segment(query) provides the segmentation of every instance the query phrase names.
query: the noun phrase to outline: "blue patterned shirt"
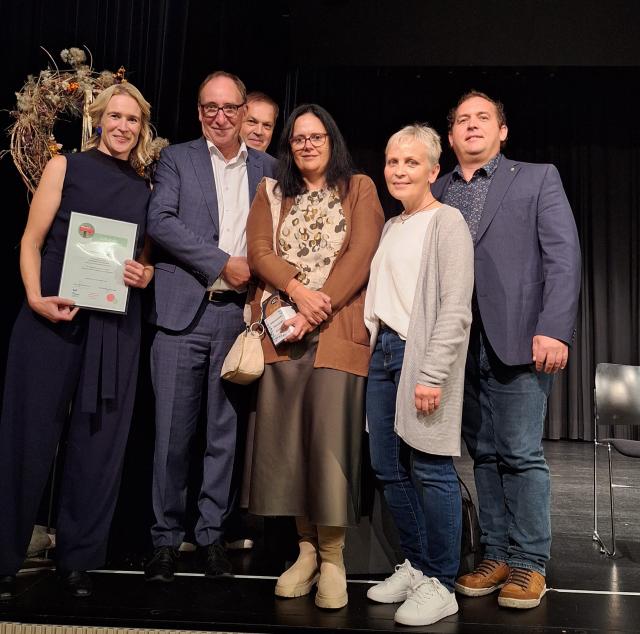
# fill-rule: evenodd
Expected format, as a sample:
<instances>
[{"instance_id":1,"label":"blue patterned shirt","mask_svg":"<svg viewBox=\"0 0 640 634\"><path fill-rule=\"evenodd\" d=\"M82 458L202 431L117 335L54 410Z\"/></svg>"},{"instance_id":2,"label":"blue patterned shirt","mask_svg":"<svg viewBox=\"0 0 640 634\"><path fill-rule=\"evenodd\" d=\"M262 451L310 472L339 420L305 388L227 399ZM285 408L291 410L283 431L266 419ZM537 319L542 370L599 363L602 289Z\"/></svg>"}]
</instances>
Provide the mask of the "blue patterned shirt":
<instances>
[{"instance_id":1,"label":"blue patterned shirt","mask_svg":"<svg viewBox=\"0 0 640 634\"><path fill-rule=\"evenodd\" d=\"M471 179L467 182L464 178L459 165L454 168L449 186L443 197L443 202L460 210L468 225L472 238L475 243L489 187L502 155L499 153L486 164L475 171Z\"/></svg>"}]
</instances>

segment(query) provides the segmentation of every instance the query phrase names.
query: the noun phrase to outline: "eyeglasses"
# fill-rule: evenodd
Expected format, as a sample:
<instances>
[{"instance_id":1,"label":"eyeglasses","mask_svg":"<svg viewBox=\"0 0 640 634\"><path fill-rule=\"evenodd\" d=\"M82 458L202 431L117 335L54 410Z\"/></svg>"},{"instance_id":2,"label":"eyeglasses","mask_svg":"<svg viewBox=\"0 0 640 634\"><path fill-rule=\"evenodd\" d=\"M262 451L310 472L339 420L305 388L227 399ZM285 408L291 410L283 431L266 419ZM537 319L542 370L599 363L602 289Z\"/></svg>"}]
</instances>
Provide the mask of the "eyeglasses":
<instances>
[{"instance_id":1,"label":"eyeglasses","mask_svg":"<svg viewBox=\"0 0 640 634\"><path fill-rule=\"evenodd\" d=\"M304 148L308 140L314 148L318 148L324 145L328 136L328 133L315 133L308 136L299 135L290 138L289 141L293 150L300 150Z\"/></svg>"},{"instance_id":2,"label":"eyeglasses","mask_svg":"<svg viewBox=\"0 0 640 634\"><path fill-rule=\"evenodd\" d=\"M233 118L237 116L239 108L245 105L245 102L238 104L226 104L219 106L214 103L198 104L205 116L212 117L216 117L220 109L226 117Z\"/></svg>"}]
</instances>

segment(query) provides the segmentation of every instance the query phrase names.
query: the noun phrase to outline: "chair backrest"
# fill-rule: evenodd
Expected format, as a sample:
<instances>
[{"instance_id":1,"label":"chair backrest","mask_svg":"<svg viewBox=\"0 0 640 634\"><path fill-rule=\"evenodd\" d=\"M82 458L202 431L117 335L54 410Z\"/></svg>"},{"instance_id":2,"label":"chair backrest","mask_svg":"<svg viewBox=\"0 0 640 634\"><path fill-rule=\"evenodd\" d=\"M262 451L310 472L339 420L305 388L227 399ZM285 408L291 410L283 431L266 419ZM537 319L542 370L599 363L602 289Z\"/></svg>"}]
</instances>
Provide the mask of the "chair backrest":
<instances>
[{"instance_id":1,"label":"chair backrest","mask_svg":"<svg viewBox=\"0 0 640 634\"><path fill-rule=\"evenodd\" d=\"M640 425L640 366L604 363L599 363L596 368L595 383L595 399L596 425L625 425L636 426Z\"/></svg>"}]
</instances>

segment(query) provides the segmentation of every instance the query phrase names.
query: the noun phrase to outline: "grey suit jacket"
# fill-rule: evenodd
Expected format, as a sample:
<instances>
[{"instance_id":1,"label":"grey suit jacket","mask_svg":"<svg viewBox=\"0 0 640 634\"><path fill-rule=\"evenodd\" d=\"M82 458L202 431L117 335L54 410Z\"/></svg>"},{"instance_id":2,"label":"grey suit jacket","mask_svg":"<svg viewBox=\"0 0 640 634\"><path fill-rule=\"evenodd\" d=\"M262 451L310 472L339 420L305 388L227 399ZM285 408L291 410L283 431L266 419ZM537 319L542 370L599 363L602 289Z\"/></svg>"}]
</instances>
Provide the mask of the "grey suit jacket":
<instances>
[{"instance_id":1,"label":"grey suit jacket","mask_svg":"<svg viewBox=\"0 0 640 634\"><path fill-rule=\"evenodd\" d=\"M154 302L149 317L150 321L163 328L174 331L182 331L191 324L203 300L206 290L220 274L230 255L218 248L219 228L219 217L215 181L209 152L205 137L193 141L170 146L163 150L156 170L152 195L149 206L147 232L157 246ZM267 154L248 148L247 169L249 192L252 202L258 184L263 176L273 176L277 161Z\"/></svg>"},{"instance_id":2,"label":"grey suit jacket","mask_svg":"<svg viewBox=\"0 0 640 634\"><path fill-rule=\"evenodd\" d=\"M516 162L502 157L490 185L476 239L474 264L475 272L475 289L480 316L489 342L502 362L508 365L529 364L532 359L532 337L537 334L555 338L569 344L573 339L580 287L581 261L579 242L574 218L557 170L553 165ZM441 199L450 185L452 172L437 180L432 189L434 196Z\"/></svg>"}]
</instances>

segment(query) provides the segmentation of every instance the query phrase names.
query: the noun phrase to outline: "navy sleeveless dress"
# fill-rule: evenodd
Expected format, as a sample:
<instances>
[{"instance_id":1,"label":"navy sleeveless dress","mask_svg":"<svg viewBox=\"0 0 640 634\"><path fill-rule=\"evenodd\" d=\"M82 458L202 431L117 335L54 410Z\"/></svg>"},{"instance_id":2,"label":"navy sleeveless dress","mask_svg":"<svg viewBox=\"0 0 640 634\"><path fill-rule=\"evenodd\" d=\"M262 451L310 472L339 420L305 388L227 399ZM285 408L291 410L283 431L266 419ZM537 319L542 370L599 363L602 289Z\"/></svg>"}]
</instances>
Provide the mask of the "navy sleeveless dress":
<instances>
[{"instance_id":1,"label":"navy sleeveless dress","mask_svg":"<svg viewBox=\"0 0 640 634\"><path fill-rule=\"evenodd\" d=\"M87 570L104 564L108 534L117 498L124 454L133 409L139 357L141 321L141 298L139 289L130 289L127 314L122 315L81 309L71 322L52 323L36 314L25 302L16 320L10 342L0 430L0 506L4 516L0 526L0 575L13 575L21 566L30 538L38 508L65 422L71 417L64 455L64 469L60 481L56 552L57 566L65 570ZM136 223L138 228L137 258L143 248L149 192L147 184L128 163L94 149L83 153L68 155L60 206L46 239L41 260L41 296L57 296L70 216L74 211Z\"/></svg>"}]
</instances>

